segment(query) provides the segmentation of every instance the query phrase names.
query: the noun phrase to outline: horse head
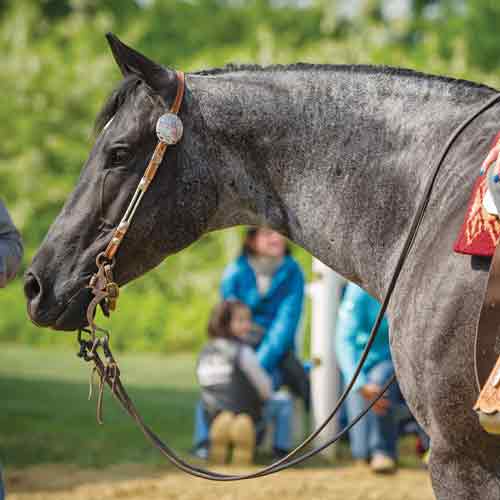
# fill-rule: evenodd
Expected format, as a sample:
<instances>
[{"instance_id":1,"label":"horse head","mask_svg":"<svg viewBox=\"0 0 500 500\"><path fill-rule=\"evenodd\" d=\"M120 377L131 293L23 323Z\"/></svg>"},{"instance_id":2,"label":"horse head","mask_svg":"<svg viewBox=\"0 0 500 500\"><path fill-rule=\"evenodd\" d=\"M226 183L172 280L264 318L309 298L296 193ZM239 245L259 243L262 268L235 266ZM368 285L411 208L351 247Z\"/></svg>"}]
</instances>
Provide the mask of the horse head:
<instances>
[{"instance_id":1,"label":"horse head","mask_svg":"<svg viewBox=\"0 0 500 500\"><path fill-rule=\"evenodd\" d=\"M86 287L90 277L96 270L96 257L106 247L132 196L158 141L155 131L157 120L170 106L177 92L177 73L152 61L109 34L107 38L112 52L124 78L112 94L100 114L96 123L98 135L75 188L51 227L25 276L25 294L27 298L29 316L35 324L61 330L73 330L86 325L85 312L91 298L90 289ZM180 143L168 148L156 177L141 203L119 253L114 271L115 281L122 285L138 277L157 265L169 254L177 252L197 239L207 228L208 221L216 206L215 190L210 189L211 177L208 173L209 153L205 151L207 142L201 116L187 86L179 115L184 125L184 136Z\"/></svg>"}]
</instances>

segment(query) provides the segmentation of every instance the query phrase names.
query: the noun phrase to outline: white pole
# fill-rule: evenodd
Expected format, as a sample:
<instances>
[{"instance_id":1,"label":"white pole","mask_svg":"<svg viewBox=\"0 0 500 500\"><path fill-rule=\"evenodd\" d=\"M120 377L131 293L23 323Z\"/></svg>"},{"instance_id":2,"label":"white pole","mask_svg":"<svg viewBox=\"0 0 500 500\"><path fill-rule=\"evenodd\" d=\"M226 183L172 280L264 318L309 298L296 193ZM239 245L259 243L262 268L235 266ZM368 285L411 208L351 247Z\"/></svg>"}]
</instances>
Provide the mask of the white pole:
<instances>
[{"instance_id":1,"label":"white pole","mask_svg":"<svg viewBox=\"0 0 500 500\"><path fill-rule=\"evenodd\" d=\"M313 429L317 428L331 412L337 399L339 391L340 378L335 357L335 328L340 298L341 288L345 280L317 259L313 259L312 267L314 279L308 289L312 300L311 350L313 365L311 372L311 401ZM324 443L336 433L338 428L338 420L334 419L318 437L315 444L320 445ZM329 458L333 458L335 453L334 447L329 447L322 453Z\"/></svg>"}]
</instances>

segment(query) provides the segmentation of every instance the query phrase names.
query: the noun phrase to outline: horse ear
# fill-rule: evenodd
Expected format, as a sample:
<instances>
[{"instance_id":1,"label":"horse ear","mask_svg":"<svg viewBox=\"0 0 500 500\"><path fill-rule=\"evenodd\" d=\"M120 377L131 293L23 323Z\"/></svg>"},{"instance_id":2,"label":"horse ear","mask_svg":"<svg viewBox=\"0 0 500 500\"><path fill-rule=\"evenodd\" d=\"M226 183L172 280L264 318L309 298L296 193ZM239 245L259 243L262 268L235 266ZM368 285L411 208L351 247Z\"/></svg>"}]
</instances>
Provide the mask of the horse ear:
<instances>
[{"instance_id":1,"label":"horse ear","mask_svg":"<svg viewBox=\"0 0 500 500\"><path fill-rule=\"evenodd\" d=\"M123 43L113 33L107 33L106 37L111 49L113 55L124 77L134 74L141 78L151 87L163 96L168 97L175 95L177 84L177 77L176 72L160 65L151 60L142 54Z\"/></svg>"}]
</instances>

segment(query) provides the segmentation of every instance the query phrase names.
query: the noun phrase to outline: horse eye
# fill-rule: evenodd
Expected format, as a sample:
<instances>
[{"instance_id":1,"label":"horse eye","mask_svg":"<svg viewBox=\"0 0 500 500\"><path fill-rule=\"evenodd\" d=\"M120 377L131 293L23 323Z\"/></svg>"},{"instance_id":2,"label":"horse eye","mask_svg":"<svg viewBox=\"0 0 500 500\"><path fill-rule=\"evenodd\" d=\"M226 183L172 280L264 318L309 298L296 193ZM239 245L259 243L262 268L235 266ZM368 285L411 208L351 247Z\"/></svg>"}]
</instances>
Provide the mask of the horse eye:
<instances>
[{"instance_id":1,"label":"horse eye","mask_svg":"<svg viewBox=\"0 0 500 500\"><path fill-rule=\"evenodd\" d=\"M117 148L112 150L110 154L110 166L117 167L126 165L131 158L132 154L130 150L126 148Z\"/></svg>"}]
</instances>

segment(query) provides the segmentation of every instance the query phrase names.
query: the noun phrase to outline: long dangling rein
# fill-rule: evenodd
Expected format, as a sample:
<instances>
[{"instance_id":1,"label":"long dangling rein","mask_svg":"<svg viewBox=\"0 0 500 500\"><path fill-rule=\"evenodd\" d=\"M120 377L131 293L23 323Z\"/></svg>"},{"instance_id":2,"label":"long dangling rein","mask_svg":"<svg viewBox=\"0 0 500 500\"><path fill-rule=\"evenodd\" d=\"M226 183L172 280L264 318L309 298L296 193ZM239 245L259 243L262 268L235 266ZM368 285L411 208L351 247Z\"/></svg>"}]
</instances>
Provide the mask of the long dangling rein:
<instances>
[{"instance_id":1,"label":"long dangling rein","mask_svg":"<svg viewBox=\"0 0 500 500\"><path fill-rule=\"evenodd\" d=\"M190 465L181 458L150 429L145 423L122 384L118 365L112 353L109 342L109 332L97 326L94 321L97 305L101 306L105 314L115 310L119 292L119 288L113 277L116 254L142 198L153 180L166 152L168 145L174 145L181 140L183 130L182 123L178 115L184 94L185 80L183 72L177 72L178 87L176 97L169 111L159 118L156 128L159 141L133 197L120 223L114 231L107 248L96 257L97 271L92 277L88 286L94 296L87 309L88 328L78 331L78 341L81 347L78 355L86 361L92 361L94 365L91 372L91 378L96 372L99 379L97 410L97 421L102 424L102 406L104 386L108 385L113 395L136 423L149 441L177 468L194 476L215 481L234 481L262 477L294 466L319 453L343 437L376 403L395 380L395 375L390 379L377 396L352 422L321 446L299 455L302 450L315 439L332 420L351 391L357 379L373 343L405 261L411 249L425 212L439 171L448 153L455 141L470 123L500 100L500 93L494 96L456 129L444 147L432 171L425 188L423 196L417 209L404 245L394 270L383 301L368 340L353 376L330 414L321 425L298 446L283 458L254 473L232 475L213 472L206 469ZM102 349L104 360L98 352Z\"/></svg>"}]
</instances>

